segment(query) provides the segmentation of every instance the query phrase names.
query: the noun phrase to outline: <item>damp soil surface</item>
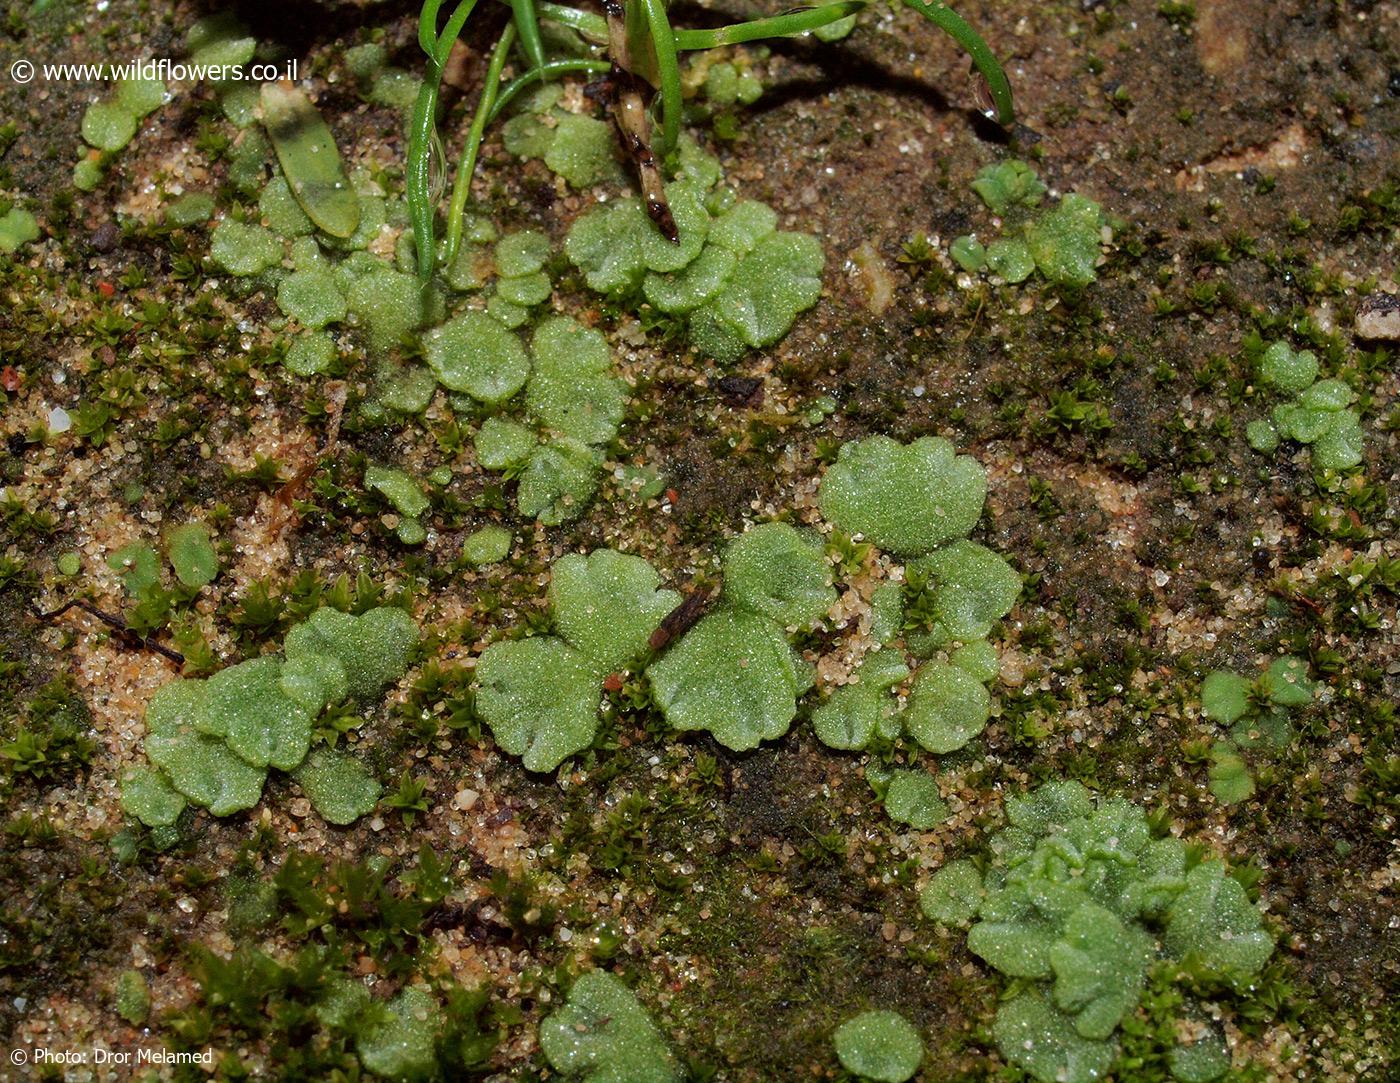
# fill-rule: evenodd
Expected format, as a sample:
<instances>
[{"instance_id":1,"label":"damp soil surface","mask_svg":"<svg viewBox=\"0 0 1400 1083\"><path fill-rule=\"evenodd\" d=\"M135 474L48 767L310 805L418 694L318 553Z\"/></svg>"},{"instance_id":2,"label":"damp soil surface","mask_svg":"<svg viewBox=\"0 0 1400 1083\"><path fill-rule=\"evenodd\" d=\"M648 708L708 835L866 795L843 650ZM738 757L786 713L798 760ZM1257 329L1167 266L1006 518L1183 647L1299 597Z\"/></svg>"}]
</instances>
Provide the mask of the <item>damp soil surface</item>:
<instances>
[{"instance_id":1,"label":"damp soil surface","mask_svg":"<svg viewBox=\"0 0 1400 1083\"><path fill-rule=\"evenodd\" d=\"M0 258L0 796L0 1032L8 1049L213 1050L213 1067L151 1066L156 1078L358 1078L357 1042L311 1010L326 974L355 975L383 1002L417 981L453 1005L439 1057L447 1078L550 1079L535 1033L580 970L603 965L624 976L695 1080L845 1079L829 1035L860 1009L896 1007L925 1035L924 1080L1011 1078L989 1029L1004 980L918 907L918 888L944 860L978 852L1010 793L1063 777L1133 800L1241 869L1279 943L1263 988L1212 999L1240 1079L1383 1080L1400 1070L1396 589L1399 414L1393 345L1356 334L1366 298L1400 289L1400 8L1371 0L968 1L958 6L1005 61L1019 109L1012 140L980 117L965 56L910 11L876 8L842 42L790 41L751 56L765 93L730 124L694 128L739 192L777 208L782 228L817 233L827 254L822 297L780 344L720 369L644 318L601 302L558 260L553 305L605 331L633 390L601 492L576 522L547 529L516 515L512 483L477 467L465 417L440 392L422 414L387 419L370 411L377 365L351 329L337 371L307 379L281 366L287 332L270 292L234 282L209 261L208 229L164 225L164 206L181 192L209 191L223 214L257 205L228 178L239 140L210 86L180 85L88 192L73 187L82 115L103 84L0 78L0 205L33 211L41 237ZM892 824L865 778L863 757L823 748L804 719L751 753L666 729L636 675L610 683L596 745L543 777L497 749L471 709L471 668L484 643L511 628L544 626L549 563L605 545L645 556L678 591L716 584L721 546L756 520L815 521L813 489L843 440L942 435L987 467L990 496L975 537L1005 555L1026 579L1019 603L994 634L1003 656L992 723L969 748L933 761L951 817L927 832ZM395 801L343 829L322 822L290 777L274 774L257 809L221 819L191 810L159 838L122 814L117 779L141 755L145 702L182 669L154 641L199 673L276 648L288 626L333 593L410 604L426 642L404 682L335 737L364 758ZM367 169L391 196L403 189L404 113L367 95L343 62L349 47L380 42L389 63L417 73L416 13L402 6L302 3L239 12L272 55L293 56L349 167ZM1094 284L1074 290L967 275L946 256L954 237L996 229L970 184L982 167L1013 154L1031 163L1052 191L1097 199L1114 227ZM1290 747L1254 765L1256 793L1228 806L1211 793L1209 749L1221 733L1200 711L1200 680L1216 668L1252 675L1282 653L1304 658L1323 687ZM176 57L201 10L182 5L15 0L0 36L4 64ZM1297 443L1260 455L1244 436L1275 400L1255 379L1260 342L1306 347L1357 392L1366 450L1357 470L1322 477ZM80 609L39 620L73 597L126 622L134 615L109 555L194 518L211 524L222 567L213 583L158 616L148 642ZM597 193L573 193L540 162L514 159L490 132L472 202L501 229L541 229L557 243ZM367 461L452 479L434 489L424 545L400 544L395 511L361 483ZM1147 1002L1118 1080L1168 1078ZM458 559L465 536L493 523L515 534L509 561L475 571ZM136 1078L131 1068L2 1066L0 1078ZM443 124L454 155L481 64L468 59ZM769 9L725 2L674 9L676 22L709 26ZM622 466L654 468L665 485L639 501L618 481ZM123 973L137 971L150 992L144 1013L117 996ZM423 887L433 858L445 869L441 890Z\"/></svg>"}]
</instances>

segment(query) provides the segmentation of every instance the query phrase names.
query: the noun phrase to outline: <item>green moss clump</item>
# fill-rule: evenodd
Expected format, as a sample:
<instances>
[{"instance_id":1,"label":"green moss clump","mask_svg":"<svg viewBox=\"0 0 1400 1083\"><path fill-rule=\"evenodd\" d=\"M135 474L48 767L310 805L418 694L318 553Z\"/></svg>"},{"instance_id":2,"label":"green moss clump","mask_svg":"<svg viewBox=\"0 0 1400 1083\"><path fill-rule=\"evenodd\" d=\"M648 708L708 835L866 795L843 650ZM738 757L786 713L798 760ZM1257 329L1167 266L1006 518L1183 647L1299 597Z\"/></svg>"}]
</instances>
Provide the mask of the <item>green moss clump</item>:
<instances>
[{"instance_id":1,"label":"green moss clump","mask_svg":"<svg viewBox=\"0 0 1400 1083\"><path fill-rule=\"evenodd\" d=\"M288 661L325 656L339 662L346 674L348 695L358 700L367 700L378 695L382 688L399 679L408 668L409 657L419 638L418 627L405 611L396 607L378 607L356 616L323 606L303 622L290 630L284 642L284 650Z\"/></svg>"},{"instance_id":2,"label":"green moss clump","mask_svg":"<svg viewBox=\"0 0 1400 1083\"><path fill-rule=\"evenodd\" d=\"M1021 579L1004 559L983 545L966 540L958 540L908 564L909 573L925 577L932 584L933 614L942 632L952 639L968 642L982 640L990 633L994 624L1012 608L1020 594Z\"/></svg>"},{"instance_id":3,"label":"green moss clump","mask_svg":"<svg viewBox=\"0 0 1400 1083\"><path fill-rule=\"evenodd\" d=\"M309 751L312 731L312 716L303 704L285 693L281 687L282 663L274 657L266 656L225 668L206 680L207 702L201 716L194 724L201 732L225 738L231 750L254 767L271 766L287 772L299 765Z\"/></svg>"},{"instance_id":4,"label":"green moss clump","mask_svg":"<svg viewBox=\"0 0 1400 1083\"><path fill-rule=\"evenodd\" d=\"M1026 244L1038 269L1052 283L1069 286L1086 286L1094 281L1102 243L1103 215L1099 204L1078 194L1070 193L1062 198L1054 209L1029 224L1026 229Z\"/></svg>"},{"instance_id":5,"label":"green moss clump","mask_svg":"<svg viewBox=\"0 0 1400 1083\"><path fill-rule=\"evenodd\" d=\"M616 434L625 414L627 390L624 382L609 374L612 359L605 340L598 331L585 328L568 318L557 317L540 324L532 343L534 366L526 392L526 408L531 418L544 430L593 446L606 445Z\"/></svg>"},{"instance_id":6,"label":"green moss clump","mask_svg":"<svg viewBox=\"0 0 1400 1083\"><path fill-rule=\"evenodd\" d=\"M549 257L551 249L548 237L538 231L527 230L505 235L497 243L495 249L495 262L499 274L504 277L520 277L539 272Z\"/></svg>"},{"instance_id":7,"label":"green moss clump","mask_svg":"<svg viewBox=\"0 0 1400 1083\"><path fill-rule=\"evenodd\" d=\"M1307 350L1295 352L1284 342L1275 342L1265 350L1260 362L1260 375L1264 382L1284 394L1297 395L1309 388L1317 378L1319 370L1316 354Z\"/></svg>"},{"instance_id":8,"label":"green moss clump","mask_svg":"<svg viewBox=\"0 0 1400 1083\"><path fill-rule=\"evenodd\" d=\"M329 324L340 322L347 315L347 303L335 276L331 272L320 270L299 270L287 275L279 285L277 297L279 307L287 315L309 329L318 330Z\"/></svg>"},{"instance_id":9,"label":"green moss clump","mask_svg":"<svg viewBox=\"0 0 1400 1083\"><path fill-rule=\"evenodd\" d=\"M172 202L166 209L165 215L167 223L179 227L188 227L208 221L213 215L216 205L213 196L205 192L188 192Z\"/></svg>"},{"instance_id":10,"label":"green moss clump","mask_svg":"<svg viewBox=\"0 0 1400 1083\"><path fill-rule=\"evenodd\" d=\"M616 137L611 125L603 121L569 112L557 106L555 97L538 95L526 101L525 110L509 120L504 127L503 136L507 150L518 157L543 159L545 164L575 189L584 189L603 183L620 183L626 176L618 157Z\"/></svg>"},{"instance_id":11,"label":"green moss clump","mask_svg":"<svg viewBox=\"0 0 1400 1083\"><path fill-rule=\"evenodd\" d=\"M680 1083L685 1077L654 1023L628 988L616 976L595 969L580 975L569 992L567 1004L540 1024L539 1045L547 1061L557 1072L583 1083Z\"/></svg>"},{"instance_id":12,"label":"green moss clump","mask_svg":"<svg viewBox=\"0 0 1400 1083\"><path fill-rule=\"evenodd\" d=\"M258 204L260 216L267 227L275 233L287 239L292 239L313 233L316 227L297 202L285 178L279 173L271 178L262 191Z\"/></svg>"},{"instance_id":13,"label":"green moss clump","mask_svg":"<svg viewBox=\"0 0 1400 1083\"><path fill-rule=\"evenodd\" d=\"M977 914L984 893L981 876L975 864L967 860L956 860L937 869L920 893L920 909L926 917L946 925L962 926L970 922Z\"/></svg>"},{"instance_id":14,"label":"green moss clump","mask_svg":"<svg viewBox=\"0 0 1400 1083\"><path fill-rule=\"evenodd\" d=\"M1004 215L1014 207L1034 208L1040 205L1047 190L1032 168L1020 160L1010 159L983 168L971 184L973 189L993 213L999 216Z\"/></svg>"},{"instance_id":15,"label":"green moss clump","mask_svg":"<svg viewBox=\"0 0 1400 1083\"><path fill-rule=\"evenodd\" d=\"M509 361L513 387L506 399L525 385L524 422L497 416L485 420L474 439L479 464L487 469L508 471L519 476L516 498L520 512L555 526L581 515L597 488L603 459L601 448L614 438L625 414L626 384L610 372L611 356L603 334L566 317L553 317L541 323L534 334L529 355L514 335L490 315L476 312L457 318L476 327L489 326L489 332L479 342ZM441 338L430 344L429 362L442 374L452 375ZM529 265L540 253L510 255L512 266ZM444 379L446 386L466 389ZM434 365L435 350L442 355Z\"/></svg>"},{"instance_id":16,"label":"green moss clump","mask_svg":"<svg viewBox=\"0 0 1400 1083\"><path fill-rule=\"evenodd\" d=\"M129 543L109 555L107 562L109 568L118 573L127 592L139 598L160 583L159 559L156 551L147 543L138 541Z\"/></svg>"},{"instance_id":17,"label":"green moss clump","mask_svg":"<svg viewBox=\"0 0 1400 1083\"><path fill-rule=\"evenodd\" d=\"M576 440L560 438L538 448L532 453L521 475L517 489L517 506L522 515L537 519L545 526L556 526L577 518L586 508L597 490L600 471L604 461L601 453Z\"/></svg>"},{"instance_id":18,"label":"green moss clump","mask_svg":"<svg viewBox=\"0 0 1400 1083\"><path fill-rule=\"evenodd\" d=\"M81 121L81 133L86 142L97 149L112 152L124 148L134 136L139 121L137 116L127 108L114 101L99 101L89 106Z\"/></svg>"},{"instance_id":19,"label":"green moss clump","mask_svg":"<svg viewBox=\"0 0 1400 1083\"><path fill-rule=\"evenodd\" d=\"M425 316L423 291L416 277L379 265L351 278L345 289L347 308L367 330L370 350L380 353L391 349L424 322Z\"/></svg>"},{"instance_id":20,"label":"green moss clump","mask_svg":"<svg viewBox=\"0 0 1400 1083\"><path fill-rule=\"evenodd\" d=\"M968 934L968 948L1017 983L1018 991L999 1006L993 1029L1000 1051L1010 1062L1043 1083L1089 1083L1106 1075L1117 1053L1115 1035L1121 1022L1139 1007L1150 971L1162 958L1171 966L1188 957L1238 982L1259 973L1275 946L1243 888L1218 860L1204 860L1177 837L1154 837L1142 809L1116 797L1095 802L1079 783L1057 781L1006 803L1010 825L991 840L985 877L969 861L947 866L931 879L920 904L934 920L959 923L977 917Z\"/></svg>"},{"instance_id":21,"label":"green moss clump","mask_svg":"<svg viewBox=\"0 0 1400 1083\"><path fill-rule=\"evenodd\" d=\"M171 786L191 802L209 809L213 815L222 816L253 807L260 798L267 768L250 765L231 750L223 740L201 732L200 726L207 708L208 694L203 682L175 681L157 690L147 709L145 749L148 759L160 770Z\"/></svg>"},{"instance_id":22,"label":"green moss clump","mask_svg":"<svg viewBox=\"0 0 1400 1083\"><path fill-rule=\"evenodd\" d=\"M246 26L230 13L221 13L198 20L192 25L185 38L192 65L241 67L251 61L256 49L256 39L248 35Z\"/></svg>"}]
</instances>

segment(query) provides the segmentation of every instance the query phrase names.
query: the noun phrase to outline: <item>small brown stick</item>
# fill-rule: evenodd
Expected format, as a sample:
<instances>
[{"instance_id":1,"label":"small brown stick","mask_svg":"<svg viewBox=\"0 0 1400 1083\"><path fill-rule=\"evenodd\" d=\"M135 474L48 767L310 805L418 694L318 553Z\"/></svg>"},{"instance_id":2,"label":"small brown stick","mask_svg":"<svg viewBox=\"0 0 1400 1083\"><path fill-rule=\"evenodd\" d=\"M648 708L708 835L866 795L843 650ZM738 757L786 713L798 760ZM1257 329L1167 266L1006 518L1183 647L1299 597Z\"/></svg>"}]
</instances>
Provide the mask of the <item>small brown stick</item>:
<instances>
[{"instance_id":1,"label":"small brown stick","mask_svg":"<svg viewBox=\"0 0 1400 1083\"><path fill-rule=\"evenodd\" d=\"M183 665L185 661L183 654L159 643L149 636L144 636L127 626L121 618L105 612L80 599L72 599L56 609L48 612L35 608L34 613L37 619L46 623L51 622L74 608L78 608L108 625L126 642L154 651L179 665Z\"/></svg>"},{"instance_id":2,"label":"small brown stick","mask_svg":"<svg viewBox=\"0 0 1400 1083\"><path fill-rule=\"evenodd\" d=\"M609 32L609 53L613 67L608 79L609 103L623 142L636 166L648 213L663 235L674 244L679 244L679 233L664 190L664 180L652 149L650 126L645 110L644 95L650 88L634 71L626 31L624 10L619 0L604 0L603 5Z\"/></svg>"},{"instance_id":3,"label":"small brown stick","mask_svg":"<svg viewBox=\"0 0 1400 1083\"><path fill-rule=\"evenodd\" d=\"M648 645L653 652L660 651L675 639L680 637L698 621L711 593L707 588L687 595L683 601L665 617L651 636Z\"/></svg>"}]
</instances>

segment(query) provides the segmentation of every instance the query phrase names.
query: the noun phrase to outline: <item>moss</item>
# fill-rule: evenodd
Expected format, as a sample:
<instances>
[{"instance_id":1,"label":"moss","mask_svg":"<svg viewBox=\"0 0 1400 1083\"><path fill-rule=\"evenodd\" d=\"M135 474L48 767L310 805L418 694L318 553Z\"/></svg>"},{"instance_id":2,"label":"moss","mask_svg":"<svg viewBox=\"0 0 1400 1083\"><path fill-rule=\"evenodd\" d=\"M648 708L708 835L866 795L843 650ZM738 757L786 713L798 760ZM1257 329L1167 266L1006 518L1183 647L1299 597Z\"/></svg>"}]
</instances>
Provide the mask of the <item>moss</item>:
<instances>
[{"instance_id":1,"label":"moss","mask_svg":"<svg viewBox=\"0 0 1400 1083\"><path fill-rule=\"evenodd\" d=\"M207 706L207 692L202 684L194 682L174 682L157 690L147 709L145 750L150 761L164 773L173 787L192 802L208 808L217 817L255 806L261 795L266 769L252 766L239 757L220 739L203 734L196 726Z\"/></svg>"},{"instance_id":2,"label":"moss","mask_svg":"<svg viewBox=\"0 0 1400 1083\"><path fill-rule=\"evenodd\" d=\"M533 451L521 475L517 491L517 505L522 515L538 519L544 526L557 526L581 516L597 490L603 456L577 440L562 438L540 446Z\"/></svg>"},{"instance_id":3,"label":"moss","mask_svg":"<svg viewBox=\"0 0 1400 1083\"><path fill-rule=\"evenodd\" d=\"M570 318L557 317L540 324L532 341L533 369L526 392L526 409L541 428L590 446L605 444L615 436L624 416L627 396L626 384L609 373L611 359L605 338L597 331L583 327Z\"/></svg>"},{"instance_id":4,"label":"moss","mask_svg":"<svg viewBox=\"0 0 1400 1083\"><path fill-rule=\"evenodd\" d=\"M522 466L527 462L538 441L534 433L524 425L498 417L492 417L485 420L473 439L478 463L484 468L490 470L505 470Z\"/></svg>"},{"instance_id":5,"label":"moss","mask_svg":"<svg viewBox=\"0 0 1400 1083\"><path fill-rule=\"evenodd\" d=\"M1046 192L1046 188L1032 168L1025 163L1013 158L982 168L970 186L994 214L1002 217L1015 207L1039 207Z\"/></svg>"},{"instance_id":6,"label":"moss","mask_svg":"<svg viewBox=\"0 0 1400 1083\"><path fill-rule=\"evenodd\" d=\"M1103 217L1101 207L1091 199L1070 192L1062 198L1055 208L1028 226L1026 232L1026 244L1038 269L1051 283L1068 286L1085 286L1095 281L1100 252Z\"/></svg>"},{"instance_id":7,"label":"moss","mask_svg":"<svg viewBox=\"0 0 1400 1083\"><path fill-rule=\"evenodd\" d=\"M1037 270L1050 284L1077 289L1096 281L1105 221L1102 209L1096 202L1076 193L1068 193L1049 209L1039 209L1046 189L1029 166L1014 159L983 168L971 185L993 213L1006 219L1006 234L984 245L972 236L959 237L951 244L950 255L965 271L974 272L987 269L1009 284L1024 282Z\"/></svg>"},{"instance_id":8,"label":"moss","mask_svg":"<svg viewBox=\"0 0 1400 1083\"><path fill-rule=\"evenodd\" d=\"M965 926L975 917L980 907L983 895L982 878L975 865L969 860L956 860L942 866L936 870L920 893L919 900L921 910L925 917L946 925Z\"/></svg>"},{"instance_id":9,"label":"moss","mask_svg":"<svg viewBox=\"0 0 1400 1083\"><path fill-rule=\"evenodd\" d=\"M498 273L504 277L521 277L535 274L543 268L551 252L550 242L547 236L537 231L527 230L505 235L495 245L495 262Z\"/></svg>"}]
</instances>

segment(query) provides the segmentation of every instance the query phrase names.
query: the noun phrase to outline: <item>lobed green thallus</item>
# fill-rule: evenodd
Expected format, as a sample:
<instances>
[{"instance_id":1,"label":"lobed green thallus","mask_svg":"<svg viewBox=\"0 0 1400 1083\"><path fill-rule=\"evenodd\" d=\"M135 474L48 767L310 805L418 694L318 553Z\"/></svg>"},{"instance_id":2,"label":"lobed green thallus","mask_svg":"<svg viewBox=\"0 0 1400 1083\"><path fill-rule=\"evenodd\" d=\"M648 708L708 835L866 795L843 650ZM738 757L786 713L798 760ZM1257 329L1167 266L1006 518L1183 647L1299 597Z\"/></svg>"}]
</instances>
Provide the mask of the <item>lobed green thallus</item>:
<instances>
[{"instance_id":1,"label":"lobed green thallus","mask_svg":"<svg viewBox=\"0 0 1400 1083\"><path fill-rule=\"evenodd\" d=\"M935 871L920 896L925 915L947 925L968 925L968 948L1012 981L1013 994L999 1005L992 1030L1001 1052L1009 1061L1042 1083L1086 1083L1105 1078L1117 1054L1116 1031L1141 1001L1150 971L1160 962L1194 961L1236 980L1258 974L1274 950L1274 941L1240 883L1231 877L1222 861L1208 858L1176 837L1155 835L1142 809L1121 798L1094 799L1081 784L1069 781L1048 783L1032 793L1007 799L1008 826L990 839L985 861L956 860ZM1170 1056L1173 1078L1198 1083L1222 1077L1230 1063L1223 1035L1212 1026L1196 1041L1179 1045Z\"/></svg>"},{"instance_id":2,"label":"lobed green thallus","mask_svg":"<svg viewBox=\"0 0 1400 1083\"><path fill-rule=\"evenodd\" d=\"M268 654L225 668L206 680L178 679L159 688L146 709L146 753L151 765L131 768L123 778L121 802L124 810L152 828L173 825L188 801L222 817L257 804L269 767L293 773L319 813L331 823L347 824L375 807L381 789L366 768L347 753L328 748L311 749L314 719L329 705L344 700L368 701L405 672L410 652L418 640L418 628L404 610L384 606L356 616L324 607L287 632L281 658Z\"/></svg>"},{"instance_id":3,"label":"lobed green thallus","mask_svg":"<svg viewBox=\"0 0 1400 1083\"><path fill-rule=\"evenodd\" d=\"M1051 284L1068 287L1084 287L1095 281L1107 223L1099 203L1081 195L1069 192L1051 208L1040 208L1047 190L1028 164L1012 159L982 168L971 187L1002 223L1002 234L985 245L973 234L957 237L950 246L951 258L967 272L988 272L1011 284L1023 282L1037 271Z\"/></svg>"},{"instance_id":4,"label":"lobed green thallus","mask_svg":"<svg viewBox=\"0 0 1400 1083\"><path fill-rule=\"evenodd\" d=\"M539 1046L550 1066L566 1076L584 1083L679 1083L687 1078L656 1027L634 995L618 977L596 969L578 976L569 992L567 1003L540 1023Z\"/></svg>"},{"instance_id":5,"label":"lobed green thallus","mask_svg":"<svg viewBox=\"0 0 1400 1083\"><path fill-rule=\"evenodd\" d=\"M1295 731L1290 715L1311 702L1319 686L1307 676L1307 663L1299 658L1284 656L1274 659L1255 682L1229 671L1214 671L1207 676L1201 686L1202 712L1207 718L1230 727L1228 735L1217 740L1210 751L1209 785L1212 793L1226 805L1242 802L1255 793L1255 781L1246 758L1273 752L1281 752L1291 744Z\"/></svg>"},{"instance_id":6,"label":"lobed green thallus","mask_svg":"<svg viewBox=\"0 0 1400 1083\"><path fill-rule=\"evenodd\" d=\"M1268 454L1275 451L1284 438L1311 446L1313 466L1319 471L1347 471L1361 464L1364 452L1364 437L1359 413L1352 407L1357 395L1348 384L1337 378L1318 379L1319 365L1315 354L1308 350L1294 351L1286 342L1274 342L1264 350L1258 362L1258 373L1264 385L1291 398L1274 406L1269 419L1256 419L1246 427L1246 438L1255 451Z\"/></svg>"},{"instance_id":7,"label":"lobed green thallus","mask_svg":"<svg viewBox=\"0 0 1400 1083\"><path fill-rule=\"evenodd\" d=\"M832 567L818 535L779 521L756 525L727 545L723 558L724 588L718 603L662 655L652 658L648 640L681 598L659 587L657 572L643 559L608 550L564 557L553 566L549 596L557 635L496 643L487 648L477 665L477 707L501 747L535 771L548 771L593 742L604 677L633 667L644 671L655 706L676 730L706 730L729 749L746 750L785 734L798 714L798 699L814 684L811 666L793 649L788 637L826 618L837 598ZM999 555L963 537L979 519L987 484L981 467L940 439L923 439L906 446L881 436L845 446L820 486L820 505L834 526L911 557L905 573L922 583L919 603L925 613L908 631L885 593L884 632L853 676L811 713L814 731L836 749L856 750L905 735L928 752L943 753L962 747L984 728L991 710L986 683L996 674L995 650L985 638L1018 598L1021 580ZM917 827L930 827L946 813L931 775L910 770L874 780L893 817ZM895 692L912 677L907 706L901 710Z\"/></svg>"}]
</instances>

